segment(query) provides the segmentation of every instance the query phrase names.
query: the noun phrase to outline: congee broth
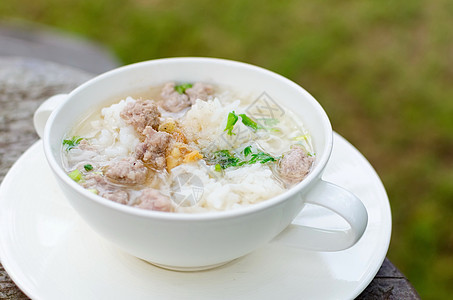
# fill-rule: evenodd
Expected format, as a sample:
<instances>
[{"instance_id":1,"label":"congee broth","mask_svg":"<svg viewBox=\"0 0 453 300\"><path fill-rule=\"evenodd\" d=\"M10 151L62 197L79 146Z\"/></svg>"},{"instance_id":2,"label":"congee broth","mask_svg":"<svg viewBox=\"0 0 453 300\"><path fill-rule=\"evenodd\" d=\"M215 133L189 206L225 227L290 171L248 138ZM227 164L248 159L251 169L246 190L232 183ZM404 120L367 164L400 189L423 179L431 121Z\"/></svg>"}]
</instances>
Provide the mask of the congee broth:
<instances>
[{"instance_id":1,"label":"congee broth","mask_svg":"<svg viewBox=\"0 0 453 300\"><path fill-rule=\"evenodd\" d=\"M68 133L62 141L62 155L64 167L70 177L83 187L93 193L115 202L143 209L169 212L190 213L236 209L266 200L282 193L304 179L310 171L315 160L310 135L304 128L301 119L286 108L282 108L271 99L243 94L228 88L199 82L191 83L168 82L128 96L110 100L105 106L91 113Z\"/></svg>"}]
</instances>

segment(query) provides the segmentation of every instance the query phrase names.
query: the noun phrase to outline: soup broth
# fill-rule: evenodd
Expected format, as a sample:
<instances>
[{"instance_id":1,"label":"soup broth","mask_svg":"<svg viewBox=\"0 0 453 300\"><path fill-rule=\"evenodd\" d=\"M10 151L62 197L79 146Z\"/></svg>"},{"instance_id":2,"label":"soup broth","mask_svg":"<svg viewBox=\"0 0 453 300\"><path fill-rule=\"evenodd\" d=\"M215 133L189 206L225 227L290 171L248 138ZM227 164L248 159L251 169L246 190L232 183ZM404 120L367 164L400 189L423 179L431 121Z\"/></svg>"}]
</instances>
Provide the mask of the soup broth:
<instances>
[{"instance_id":1,"label":"soup broth","mask_svg":"<svg viewBox=\"0 0 453 300\"><path fill-rule=\"evenodd\" d=\"M236 209L266 200L282 193L304 179L310 171L315 159L310 136L299 117L286 108L281 107L265 94L258 97L241 94L229 88L201 83L168 83L113 99L103 107L91 113L68 133L62 142L62 158L68 175L86 189L102 197L122 204L144 209L181 213L192 213Z\"/></svg>"}]
</instances>

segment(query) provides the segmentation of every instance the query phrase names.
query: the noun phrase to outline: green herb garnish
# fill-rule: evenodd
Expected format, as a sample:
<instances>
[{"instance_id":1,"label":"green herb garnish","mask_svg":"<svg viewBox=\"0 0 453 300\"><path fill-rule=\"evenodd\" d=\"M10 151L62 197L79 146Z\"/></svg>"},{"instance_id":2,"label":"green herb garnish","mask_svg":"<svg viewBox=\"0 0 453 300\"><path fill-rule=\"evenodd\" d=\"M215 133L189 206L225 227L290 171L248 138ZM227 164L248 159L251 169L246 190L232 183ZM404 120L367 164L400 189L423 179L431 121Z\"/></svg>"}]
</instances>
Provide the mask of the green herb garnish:
<instances>
[{"instance_id":1,"label":"green herb garnish","mask_svg":"<svg viewBox=\"0 0 453 300\"><path fill-rule=\"evenodd\" d=\"M239 158L235 157L235 155L230 153L229 150L220 150L215 152L214 151L211 161L217 165L219 165L221 169L224 169L228 167L235 166L240 162ZM218 167L214 167L217 168L218 170Z\"/></svg>"},{"instance_id":2,"label":"green herb garnish","mask_svg":"<svg viewBox=\"0 0 453 300\"><path fill-rule=\"evenodd\" d=\"M257 123L250 118L245 114L240 114L239 116L241 117L242 121L243 124L253 129L253 130L257 130L258 128L258 127Z\"/></svg>"},{"instance_id":3,"label":"green herb garnish","mask_svg":"<svg viewBox=\"0 0 453 300\"><path fill-rule=\"evenodd\" d=\"M251 147L252 146L247 146L249 147L244 148L243 153L245 157L249 156L252 152Z\"/></svg>"},{"instance_id":4,"label":"green herb garnish","mask_svg":"<svg viewBox=\"0 0 453 300\"><path fill-rule=\"evenodd\" d=\"M180 94L183 94L186 90L187 89L192 87L194 85L189 83L183 83L185 84L177 85L176 86L175 85L174 90Z\"/></svg>"},{"instance_id":5,"label":"green herb garnish","mask_svg":"<svg viewBox=\"0 0 453 300\"><path fill-rule=\"evenodd\" d=\"M83 139L83 138L78 136L74 136L70 139L64 139L63 141L63 145L66 146L66 151L68 151L77 146Z\"/></svg>"},{"instance_id":6,"label":"green herb garnish","mask_svg":"<svg viewBox=\"0 0 453 300\"><path fill-rule=\"evenodd\" d=\"M240 115L243 124L251 128L256 131L260 128L257 123L245 114L242 114L236 115L234 111L233 111L229 113L226 127L224 131L228 131L227 134L231 136L236 134L232 132L234 126L237 122Z\"/></svg>"},{"instance_id":7,"label":"green herb garnish","mask_svg":"<svg viewBox=\"0 0 453 300\"><path fill-rule=\"evenodd\" d=\"M77 182L79 182L83 177L82 173L77 169L76 169L72 171L67 175L71 178L71 179Z\"/></svg>"},{"instance_id":8,"label":"green herb garnish","mask_svg":"<svg viewBox=\"0 0 453 300\"><path fill-rule=\"evenodd\" d=\"M228 116L226 128L223 130L228 132L226 133L231 136L236 134L232 132L234 126L238 120L238 116L236 115L234 111L233 111L229 113Z\"/></svg>"},{"instance_id":9,"label":"green herb garnish","mask_svg":"<svg viewBox=\"0 0 453 300\"><path fill-rule=\"evenodd\" d=\"M90 164L86 164L85 166L84 164L84 168L86 171L90 171L93 170L93 166Z\"/></svg>"},{"instance_id":10,"label":"green herb garnish","mask_svg":"<svg viewBox=\"0 0 453 300\"><path fill-rule=\"evenodd\" d=\"M259 151L261 152L256 153L251 155L251 159L246 163L249 164L253 164L258 162L262 164L272 161L272 162L277 160L269 154Z\"/></svg>"},{"instance_id":11,"label":"green herb garnish","mask_svg":"<svg viewBox=\"0 0 453 300\"><path fill-rule=\"evenodd\" d=\"M275 158L269 154L264 152L260 151L256 153L252 153L251 145L243 149L243 153L245 158L250 157L249 161L246 159L242 160L236 156L228 150L221 150L214 152L209 160L209 164L215 164L214 168L216 172L229 167L239 167L247 164L249 165L253 164L258 163L264 164L268 162L274 162L279 158Z\"/></svg>"}]
</instances>

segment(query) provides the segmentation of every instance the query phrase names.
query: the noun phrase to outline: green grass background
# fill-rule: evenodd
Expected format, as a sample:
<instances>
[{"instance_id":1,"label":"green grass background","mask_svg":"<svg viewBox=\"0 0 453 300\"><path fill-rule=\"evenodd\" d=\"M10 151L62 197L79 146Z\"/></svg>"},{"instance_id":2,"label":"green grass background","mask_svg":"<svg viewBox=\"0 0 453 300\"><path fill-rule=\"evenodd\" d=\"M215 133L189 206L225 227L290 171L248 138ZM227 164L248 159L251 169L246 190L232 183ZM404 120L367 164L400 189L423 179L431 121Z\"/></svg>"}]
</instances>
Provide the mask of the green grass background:
<instances>
[{"instance_id":1,"label":"green grass background","mask_svg":"<svg viewBox=\"0 0 453 300\"><path fill-rule=\"evenodd\" d=\"M317 98L330 116L334 129L354 144L370 161L381 177L388 191L393 213L393 233L388 257L409 278L423 299L447 299L453 295L453 20L453 0L359 1L283 1L197 0L187 1L135 0L131 1L119 0L1 0L0 5L0 20L26 20L48 25L95 40L107 46L125 63L170 56L213 56L249 62L273 70L299 83Z\"/></svg>"}]
</instances>

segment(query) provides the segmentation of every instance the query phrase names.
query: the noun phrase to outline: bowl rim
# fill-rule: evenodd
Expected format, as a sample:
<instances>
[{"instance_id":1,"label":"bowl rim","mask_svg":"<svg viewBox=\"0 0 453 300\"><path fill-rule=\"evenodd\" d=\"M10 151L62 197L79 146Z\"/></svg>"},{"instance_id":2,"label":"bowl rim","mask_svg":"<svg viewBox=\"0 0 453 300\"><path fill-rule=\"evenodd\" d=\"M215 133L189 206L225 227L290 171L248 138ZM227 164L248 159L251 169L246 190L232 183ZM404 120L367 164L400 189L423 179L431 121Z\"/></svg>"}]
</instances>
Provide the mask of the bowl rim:
<instances>
[{"instance_id":1,"label":"bowl rim","mask_svg":"<svg viewBox=\"0 0 453 300\"><path fill-rule=\"evenodd\" d=\"M54 110L47 121L44 132L43 141L45 155L51 168L56 176L67 186L84 198L88 198L98 204L114 210L118 212L145 218L151 218L160 220L181 221L206 221L233 218L252 214L266 210L279 204L301 192L303 189L307 189L319 179L330 157L333 144L333 133L330 121L325 111L316 99L302 87L291 80L279 74L261 67L247 63L220 58L204 57L174 57L170 58L163 58L139 62L113 69L97 76L80 85L68 94L68 100L75 95L84 89L119 73L142 67L151 67L158 64L177 63L188 63L217 64L239 68L245 68L252 71L262 73L275 79L281 81L295 89L311 102L319 117L324 125L323 132L325 146L325 150L321 156L316 158L316 164L305 179L281 194L258 203L253 204L242 208L219 211L214 211L195 213L174 213L146 210L117 203L94 194L84 188L68 177L65 171L58 165L56 157L54 157L51 146L49 142L53 123L58 114L69 101L66 101Z\"/></svg>"}]
</instances>

